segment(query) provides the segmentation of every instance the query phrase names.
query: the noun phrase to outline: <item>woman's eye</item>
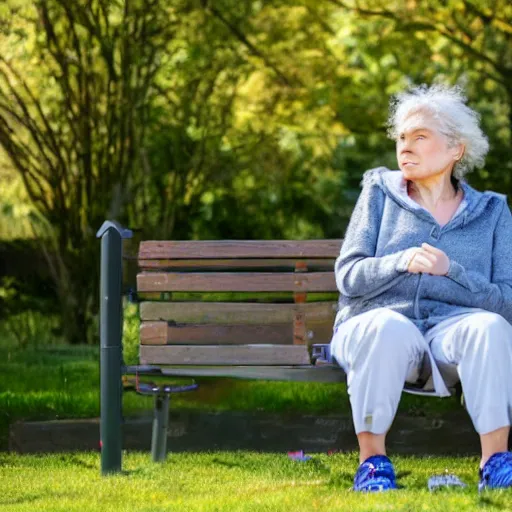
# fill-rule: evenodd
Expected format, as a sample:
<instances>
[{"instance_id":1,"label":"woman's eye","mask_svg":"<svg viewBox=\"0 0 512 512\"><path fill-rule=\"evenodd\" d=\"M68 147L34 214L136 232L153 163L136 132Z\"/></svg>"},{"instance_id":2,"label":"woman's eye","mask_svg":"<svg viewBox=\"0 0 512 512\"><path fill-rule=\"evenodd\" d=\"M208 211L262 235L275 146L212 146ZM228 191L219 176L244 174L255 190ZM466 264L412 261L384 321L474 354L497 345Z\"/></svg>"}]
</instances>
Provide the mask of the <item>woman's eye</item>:
<instances>
[{"instance_id":1,"label":"woman's eye","mask_svg":"<svg viewBox=\"0 0 512 512\"><path fill-rule=\"evenodd\" d=\"M425 136L423 135L418 135L416 138L416 140L421 140L425 139Z\"/></svg>"}]
</instances>

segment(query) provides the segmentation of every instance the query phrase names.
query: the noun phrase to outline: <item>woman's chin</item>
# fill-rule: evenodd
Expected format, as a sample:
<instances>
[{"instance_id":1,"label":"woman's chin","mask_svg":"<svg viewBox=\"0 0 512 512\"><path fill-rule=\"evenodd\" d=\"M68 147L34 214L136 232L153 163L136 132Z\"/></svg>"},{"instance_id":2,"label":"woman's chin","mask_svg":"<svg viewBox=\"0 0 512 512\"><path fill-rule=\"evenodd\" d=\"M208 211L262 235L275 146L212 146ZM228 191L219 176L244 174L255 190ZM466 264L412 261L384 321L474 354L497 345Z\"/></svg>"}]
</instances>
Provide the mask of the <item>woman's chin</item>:
<instances>
[{"instance_id":1,"label":"woman's chin","mask_svg":"<svg viewBox=\"0 0 512 512\"><path fill-rule=\"evenodd\" d=\"M410 166L404 166L400 168L404 178L410 180L418 177L418 173L417 171L416 173L414 168Z\"/></svg>"}]
</instances>

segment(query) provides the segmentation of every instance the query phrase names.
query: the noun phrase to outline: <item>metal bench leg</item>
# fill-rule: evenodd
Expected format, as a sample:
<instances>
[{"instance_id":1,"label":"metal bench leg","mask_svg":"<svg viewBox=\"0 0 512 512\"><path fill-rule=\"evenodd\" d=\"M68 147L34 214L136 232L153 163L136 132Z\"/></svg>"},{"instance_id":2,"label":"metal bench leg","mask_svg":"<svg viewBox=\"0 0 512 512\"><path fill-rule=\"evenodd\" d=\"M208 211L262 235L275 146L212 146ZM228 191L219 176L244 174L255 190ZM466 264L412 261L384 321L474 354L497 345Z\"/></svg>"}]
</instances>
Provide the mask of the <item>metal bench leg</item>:
<instances>
[{"instance_id":1,"label":"metal bench leg","mask_svg":"<svg viewBox=\"0 0 512 512\"><path fill-rule=\"evenodd\" d=\"M101 471L103 475L120 472L122 465L121 421L122 417L122 390L121 385L122 347L121 343L122 331L122 308L121 296L122 266L122 237L116 229L109 228L102 233L101 250L101 281L100 285L101 295L101 326L100 330L101 340L101 371L101 413L100 428L101 450Z\"/></svg>"},{"instance_id":2,"label":"metal bench leg","mask_svg":"<svg viewBox=\"0 0 512 512\"><path fill-rule=\"evenodd\" d=\"M152 454L152 460L155 462L164 462L166 458L167 440L167 435L169 416L169 406L170 398L168 393L163 395L156 395L154 400L154 412L152 438L152 446L151 450Z\"/></svg>"}]
</instances>

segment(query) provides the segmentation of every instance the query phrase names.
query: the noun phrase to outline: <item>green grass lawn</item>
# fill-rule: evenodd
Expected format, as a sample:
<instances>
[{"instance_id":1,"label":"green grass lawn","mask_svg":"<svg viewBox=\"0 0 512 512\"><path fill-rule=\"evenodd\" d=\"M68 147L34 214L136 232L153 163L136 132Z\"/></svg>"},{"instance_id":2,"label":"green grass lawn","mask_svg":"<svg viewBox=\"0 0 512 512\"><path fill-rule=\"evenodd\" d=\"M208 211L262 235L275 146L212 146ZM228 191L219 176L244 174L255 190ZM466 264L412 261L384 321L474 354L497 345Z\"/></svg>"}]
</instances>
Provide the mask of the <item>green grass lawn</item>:
<instances>
[{"instance_id":1,"label":"green grass lawn","mask_svg":"<svg viewBox=\"0 0 512 512\"><path fill-rule=\"evenodd\" d=\"M417 511L422 510L512 510L512 492L494 492L479 496L476 490L478 462L476 458L394 458L402 490L384 495L360 495L349 491L357 462L355 454L313 454L313 460L303 463L288 460L286 454L259 454L243 452L194 453L171 454L164 465L151 464L149 452L124 454L123 475L100 477L99 453L88 453L42 456L6 454L8 425L17 420L94 417L99 415L99 350L95 347L48 346L22 350L0 349L0 511L7 511L110 511L134 510L140 511L181 510L187 511L262 510L274 511L289 510ZM345 386L337 385L203 379L199 391L176 396L172 407L211 410L234 410L318 414L340 414L350 410ZM417 415L440 415L460 407L454 399L431 399L404 395L399 412ZM462 491L444 491L431 495L427 489L427 478L446 469L455 473L471 487ZM124 399L124 415L151 414L153 400L126 392Z\"/></svg>"},{"instance_id":2,"label":"green grass lawn","mask_svg":"<svg viewBox=\"0 0 512 512\"><path fill-rule=\"evenodd\" d=\"M453 459L396 457L395 462L401 489L389 493L366 495L350 491L352 476L357 464L355 454L313 454L313 459L307 462L293 462L284 455L239 452L214 452L201 454L171 454L166 463L160 465L149 462L149 454L130 453L124 456L124 474L106 477L99 476L99 454L75 454L44 456L19 456L0 453L0 479L2 483L0 497L0 511L25 511L135 511L139 512L160 511L333 511L439 511L512 510L512 491L487 491L479 495L476 488L478 462L476 458ZM443 473L447 469L455 473L469 486L465 490L446 490L430 493L427 488L427 479L434 474Z\"/></svg>"}]
</instances>

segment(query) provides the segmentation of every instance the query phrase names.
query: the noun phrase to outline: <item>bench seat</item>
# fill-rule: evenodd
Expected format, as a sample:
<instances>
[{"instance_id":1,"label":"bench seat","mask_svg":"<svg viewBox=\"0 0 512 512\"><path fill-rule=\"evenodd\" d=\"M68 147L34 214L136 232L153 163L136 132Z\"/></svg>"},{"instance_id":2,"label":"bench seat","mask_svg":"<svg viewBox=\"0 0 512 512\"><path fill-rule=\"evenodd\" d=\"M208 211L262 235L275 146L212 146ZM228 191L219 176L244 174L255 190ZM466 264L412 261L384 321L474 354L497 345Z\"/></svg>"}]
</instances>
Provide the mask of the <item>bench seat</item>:
<instances>
[{"instance_id":1,"label":"bench seat","mask_svg":"<svg viewBox=\"0 0 512 512\"><path fill-rule=\"evenodd\" d=\"M147 367L133 366L126 367L126 373L132 374L139 373L153 374L174 377L185 377L189 378L204 377L218 377L257 380L300 381L306 381L331 383L344 382L346 378L345 374L339 366L333 364L311 365L277 366L174 366L154 366L148 365Z\"/></svg>"}]
</instances>

